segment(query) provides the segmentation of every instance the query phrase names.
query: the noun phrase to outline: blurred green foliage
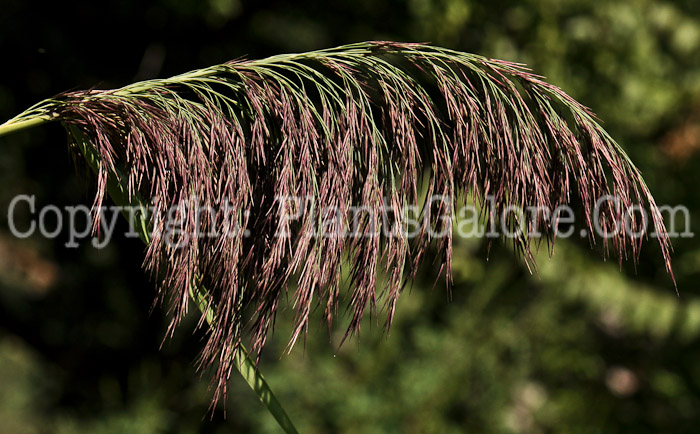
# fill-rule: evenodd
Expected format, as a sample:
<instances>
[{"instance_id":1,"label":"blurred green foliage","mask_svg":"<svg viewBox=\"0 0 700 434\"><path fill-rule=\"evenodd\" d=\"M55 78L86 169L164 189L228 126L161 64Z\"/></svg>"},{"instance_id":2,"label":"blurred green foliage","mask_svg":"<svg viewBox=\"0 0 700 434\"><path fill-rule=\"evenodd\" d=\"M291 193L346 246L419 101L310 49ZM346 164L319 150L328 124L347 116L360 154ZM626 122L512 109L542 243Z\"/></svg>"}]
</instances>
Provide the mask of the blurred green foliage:
<instances>
[{"instance_id":1,"label":"blurred green foliage","mask_svg":"<svg viewBox=\"0 0 700 434\"><path fill-rule=\"evenodd\" d=\"M700 246L694 238L674 239L674 262L680 295L676 295L652 240L646 244L637 266L604 262L585 240L560 240L550 261L544 245L533 276L506 246L495 243L490 252L480 240L460 240L455 248L455 287L450 300L430 263L409 292L400 299L395 323L387 337L376 318L367 319L360 344L355 339L338 348L344 329L340 323L330 336L321 323L289 356L283 353L290 331L290 313L283 312L260 366L302 433L447 432L697 432L700 410ZM256 57L372 39L423 41L527 64L595 111L640 167L659 203L684 204L691 210L691 228L697 228L700 203L696 189L700 179L700 5L694 0L663 2L647 0L542 0L478 2L455 0L276 1L251 3L235 0L77 3L45 5L39 17L36 5L16 0L5 0L0 18L0 44L5 60L0 87L0 118L7 118L36 101L63 90L79 87L124 85L136 79L170 75L243 56ZM143 247L126 239L99 253L89 246L67 251L60 240L8 240L6 216L2 214L0 238L0 433L92 433L279 432L275 423L241 379L233 378L228 402L208 418L207 374L200 381L193 366L202 337L187 327L158 351L168 319L159 307L149 314L155 286L139 269ZM39 203L89 203L91 192L73 174L59 127L51 126L2 139L0 157L0 204L4 210L15 193L37 194Z\"/></svg>"}]
</instances>

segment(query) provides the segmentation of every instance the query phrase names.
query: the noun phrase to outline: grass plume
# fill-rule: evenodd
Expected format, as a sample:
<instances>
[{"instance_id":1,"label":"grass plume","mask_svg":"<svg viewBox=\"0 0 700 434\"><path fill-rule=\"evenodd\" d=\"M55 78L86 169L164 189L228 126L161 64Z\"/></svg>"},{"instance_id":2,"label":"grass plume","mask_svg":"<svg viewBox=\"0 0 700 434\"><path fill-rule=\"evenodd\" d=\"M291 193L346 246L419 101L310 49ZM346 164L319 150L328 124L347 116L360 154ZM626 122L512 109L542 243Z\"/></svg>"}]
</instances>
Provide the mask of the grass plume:
<instances>
[{"instance_id":1,"label":"grass plume","mask_svg":"<svg viewBox=\"0 0 700 434\"><path fill-rule=\"evenodd\" d=\"M473 195L485 214L499 215L510 206L551 208L578 202L590 233L594 233L594 202L606 194L619 198L623 209L641 203L649 212L669 274L671 269L668 237L659 211L637 168L585 107L522 65L422 44L367 42L307 53L282 55L260 60L238 60L169 78L136 83L119 89L70 92L46 100L5 124L9 127L39 119L58 120L89 138L101 160L95 206L99 207L105 198L108 174L118 174L129 195L140 195L154 206L150 224L154 230L144 265L160 282L159 298L173 311L172 331L188 311L192 284L208 288L209 309L217 309L202 356L202 367L215 367L216 397L224 395L236 356L244 339L250 339L253 353L259 354L275 321L276 310L289 298L295 311L295 324L289 347L307 332L311 312L320 305L330 328L342 302L348 305L351 319L346 336L359 332L366 309L383 310L390 325L399 295L414 276L432 243L437 246L447 284L451 285L452 234L450 218L458 206ZM424 227L416 237L317 237L325 216L306 211L298 221L289 222L290 204L277 198L285 196L310 197L317 210L337 209L336 232L354 228L366 234L387 224L376 211L352 222L350 206L377 210L388 204L394 216L401 216L405 206L424 202L421 179L427 179L427 194L449 196L453 202L423 207L422 212L437 231L447 230L448 236L434 241ZM162 226L174 204L193 203L216 210L208 225L229 230L229 236L192 239L176 250L167 244ZM513 245L530 264L533 245L527 232L543 232L553 241L555 231L549 221L538 221L535 227L528 227ZM642 242L623 230L609 240L609 247L621 260L629 253L636 259ZM203 229L194 209L184 207L177 218L183 234ZM601 228L612 229L620 216L611 206L598 217ZM350 293L341 295L342 267L348 267ZM222 211L228 203L237 211L233 220ZM380 288L376 275L383 271L388 279ZM632 233L643 226L641 220L632 220Z\"/></svg>"}]
</instances>

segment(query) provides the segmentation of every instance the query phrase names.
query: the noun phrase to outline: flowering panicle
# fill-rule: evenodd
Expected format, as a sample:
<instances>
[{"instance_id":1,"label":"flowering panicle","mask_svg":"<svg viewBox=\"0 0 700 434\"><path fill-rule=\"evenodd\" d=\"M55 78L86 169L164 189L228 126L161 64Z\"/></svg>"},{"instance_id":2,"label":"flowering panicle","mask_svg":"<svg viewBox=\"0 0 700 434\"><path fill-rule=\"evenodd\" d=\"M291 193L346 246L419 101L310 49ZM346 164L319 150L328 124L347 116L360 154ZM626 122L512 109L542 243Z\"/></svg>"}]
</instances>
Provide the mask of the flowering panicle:
<instances>
[{"instance_id":1,"label":"flowering panicle","mask_svg":"<svg viewBox=\"0 0 700 434\"><path fill-rule=\"evenodd\" d=\"M330 328L340 303L347 303L351 317L348 334L359 333L365 309L385 309L389 325L404 284L413 277L430 244L436 244L450 285L452 248L451 219L457 206L473 197L486 214L499 215L510 206L555 208L576 201L592 234L596 199L609 194L619 198L623 209L638 203L648 208L670 273L669 243L660 213L640 174L614 140L598 124L589 110L521 65L421 44L367 42L314 52L226 63L166 79L140 82L115 90L93 90L64 93L33 110L44 110L89 138L101 160L95 206L99 206L105 195L108 174L118 174L131 195L139 195L153 205L153 233L144 264L159 279L160 298L172 307L174 328L187 312L192 284L206 288L214 315L202 360L205 367L216 366L217 396L225 391L237 348L248 331L256 353L262 349L278 308L289 296L297 317L289 348L307 331L311 310L321 305ZM322 223L338 234L351 228L367 235L379 227L396 224L406 205L424 203L421 213L434 229L448 234L436 240L424 226L414 238L398 230L396 236L316 237ZM182 234L214 228L227 232L227 236L191 238L174 249L162 227L174 204L194 202L213 211L203 227L194 207L180 207L175 218ZM532 261L529 231L538 230L554 238L553 224L543 220L525 230L514 244L528 262ZM641 241L623 230L609 240L620 259L629 251L636 257ZM612 229L620 215L612 205L597 216L601 227ZM371 210L389 207L388 221L378 213L351 214L350 207ZM450 202L424 202L431 195L450 197ZM349 276L349 294L341 294L345 276ZM377 274L385 273L387 282L378 285ZM334 211L332 217L309 209ZM310 198L299 203L281 198ZM644 223L633 219L633 232ZM235 212L223 213L226 204Z\"/></svg>"}]
</instances>

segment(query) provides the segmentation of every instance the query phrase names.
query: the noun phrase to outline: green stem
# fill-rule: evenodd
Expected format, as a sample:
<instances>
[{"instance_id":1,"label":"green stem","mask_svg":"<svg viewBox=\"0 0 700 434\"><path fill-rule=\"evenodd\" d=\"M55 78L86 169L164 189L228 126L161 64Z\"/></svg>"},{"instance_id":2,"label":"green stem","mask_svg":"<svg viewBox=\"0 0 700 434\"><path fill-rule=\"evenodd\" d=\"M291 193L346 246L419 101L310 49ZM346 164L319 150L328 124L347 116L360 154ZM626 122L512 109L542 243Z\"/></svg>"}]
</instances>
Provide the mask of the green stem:
<instances>
[{"instance_id":1,"label":"green stem","mask_svg":"<svg viewBox=\"0 0 700 434\"><path fill-rule=\"evenodd\" d=\"M239 372L251 388L257 395L259 399L266 407L276 420L285 433L294 434L298 433L293 423L270 388L265 379L258 369L256 365L249 356L245 348L241 345L235 355L235 364Z\"/></svg>"},{"instance_id":2,"label":"green stem","mask_svg":"<svg viewBox=\"0 0 700 434\"><path fill-rule=\"evenodd\" d=\"M1 125L0 126L0 136L2 136L10 133L29 128L51 121L51 117L44 115L38 115L40 116L30 117L26 119L18 120L15 118Z\"/></svg>"},{"instance_id":3,"label":"green stem","mask_svg":"<svg viewBox=\"0 0 700 434\"><path fill-rule=\"evenodd\" d=\"M238 349L234 358L235 365L241 375L275 419L283 430L287 433L294 434L298 433L294 425L282 406L272 391L261 372L258 370L256 365L250 357L245 347L241 344ZM205 317L208 324L211 325L214 319L214 309L211 308L207 292L200 284L191 286L190 296L196 303L200 311Z\"/></svg>"},{"instance_id":4,"label":"green stem","mask_svg":"<svg viewBox=\"0 0 700 434\"><path fill-rule=\"evenodd\" d=\"M294 434L298 433L291 420L277 399L253 360L249 356L245 348L241 344L235 354L235 365L241 375L285 432L289 434ZM127 206L136 207L142 212L124 213L131 226L138 232L140 237L147 245L150 241L150 237L145 202L135 194L129 197L124 177L118 174L110 173L108 177L107 189L109 194L118 206ZM190 291L190 296L211 327L215 319L215 307L210 305L206 289L198 283L193 282ZM99 156L94 148L80 130L73 126L68 126L70 133L74 137L81 152L92 170L97 171L100 166Z\"/></svg>"}]
</instances>

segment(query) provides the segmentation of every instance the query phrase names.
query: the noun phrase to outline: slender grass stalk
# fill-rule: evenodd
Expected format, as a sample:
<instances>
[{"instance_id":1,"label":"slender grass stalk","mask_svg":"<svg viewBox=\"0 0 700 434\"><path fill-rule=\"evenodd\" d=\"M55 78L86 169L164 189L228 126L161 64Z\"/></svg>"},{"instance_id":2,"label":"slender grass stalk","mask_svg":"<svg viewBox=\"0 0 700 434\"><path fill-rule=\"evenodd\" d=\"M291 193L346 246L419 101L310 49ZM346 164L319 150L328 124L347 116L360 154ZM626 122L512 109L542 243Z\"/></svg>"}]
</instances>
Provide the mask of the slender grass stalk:
<instances>
[{"instance_id":1,"label":"slender grass stalk","mask_svg":"<svg viewBox=\"0 0 700 434\"><path fill-rule=\"evenodd\" d=\"M239 350L235 352L234 361L239 373L248 384L278 423L283 430L287 433L297 433L295 426L274 394L256 364L251 358L244 346L240 344ZM211 327L214 322L214 311L211 307L211 301L206 290L199 285L193 285L190 293L192 298L197 305L199 310L206 319L207 324Z\"/></svg>"},{"instance_id":2,"label":"slender grass stalk","mask_svg":"<svg viewBox=\"0 0 700 434\"><path fill-rule=\"evenodd\" d=\"M234 354L234 364L240 374L284 431L289 434L296 434L297 430L265 379L243 345L239 344L239 348ZM149 225L146 212L146 205L142 198L136 194L129 197L127 187L121 178L117 178L118 172L114 172L109 175L107 182L108 193L117 206L125 207L130 206L144 211L134 213L130 212L123 215L145 244L149 244L151 240ZM196 280L190 287L190 296L202 315L203 319L210 328L215 322L216 308L213 308L207 292ZM69 125L68 129L85 160L92 171L97 174L100 168L100 156L96 153L95 148L78 128Z\"/></svg>"},{"instance_id":3,"label":"slender grass stalk","mask_svg":"<svg viewBox=\"0 0 700 434\"><path fill-rule=\"evenodd\" d=\"M24 120L7 122L0 125L0 137L8 134L37 126L51 121L51 118L46 116L37 116Z\"/></svg>"}]
</instances>

